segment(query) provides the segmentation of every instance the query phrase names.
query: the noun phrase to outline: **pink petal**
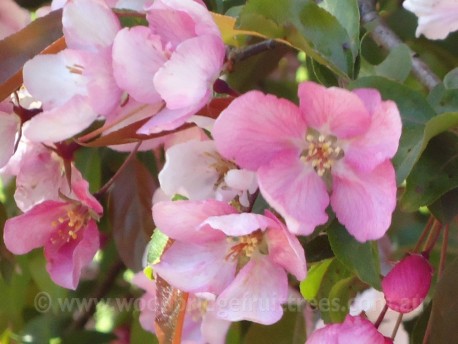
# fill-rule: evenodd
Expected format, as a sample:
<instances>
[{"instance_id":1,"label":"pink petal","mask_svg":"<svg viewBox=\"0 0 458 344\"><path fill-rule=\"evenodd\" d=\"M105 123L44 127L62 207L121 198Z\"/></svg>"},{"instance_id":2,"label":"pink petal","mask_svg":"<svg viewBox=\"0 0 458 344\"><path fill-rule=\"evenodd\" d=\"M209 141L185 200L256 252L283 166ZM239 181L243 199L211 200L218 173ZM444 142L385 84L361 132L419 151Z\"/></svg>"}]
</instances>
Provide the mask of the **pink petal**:
<instances>
[{"instance_id":1,"label":"pink petal","mask_svg":"<svg viewBox=\"0 0 458 344\"><path fill-rule=\"evenodd\" d=\"M394 169L390 161L385 161L368 174L358 174L347 165L343 163L336 164L333 170L333 191L331 197L331 205L336 214L337 218L356 239L361 242L379 239L385 234L391 223L391 217L396 204L396 186Z\"/></svg>"},{"instance_id":2,"label":"pink petal","mask_svg":"<svg viewBox=\"0 0 458 344\"><path fill-rule=\"evenodd\" d=\"M75 168L72 171L72 190L81 202L90 209L99 215L103 213L103 208L101 204L97 200L89 191L89 183L85 180L83 178L80 172Z\"/></svg>"},{"instance_id":3,"label":"pink petal","mask_svg":"<svg viewBox=\"0 0 458 344\"><path fill-rule=\"evenodd\" d=\"M402 129L401 118L397 107L395 103L391 101L381 101L380 95L377 90L365 89L360 89L354 91L367 106L372 116L371 124L367 132L360 136L356 137L348 143L348 147L344 148L345 152L344 158L349 164L362 171L369 172L376 166L384 161L393 157L397 150Z\"/></svg>"},{"instance_id":4,"label":"pink petal","mask_svg":"<svg viewBox=\"0 0 458 344\"><path fill-rule=\"evenodd\" d=\"M73 136L79 133L91 125L98 116L98 115L88 103L86 98L79 96L75 96L70 101L59 107L41 113L33 118L28 122L28 126L24 128L24 135L30 140L36 142L56 142L64 140Z\"/></svg>"},{"instance_id":5,"label":"pink petal","mask_svg":"<svg viewBox=\"0 0 458 344\"><path fill-rule=\"evenodd\" d=\"M231 260L226 260L228 247L226 241L222 240L198 245L187 242L175 241L170 248L166 250L158 264L153 265L153 270L173 286L181 290L194 293L199 292L209 292L214 294L218 294L233 280L237 263Z\"/></svg>"},{"instance_id":6,"label":"pink petal","mask_svg":"<svg viewBox=\"0 0 458 344\"><path fill-rule=\"evenodd\" d=\"M82 231L83 235L77 239L73 240L66 244L61 246L56 246L49 242L45 246L45 254L47 261L47 269L51 277L55 283L63 287L74 290L78 285L82 269L88 265L92 260L99 248L99 233L95 222L92 219Z\"/></svg>"},{"instance_id":7,"label":"pink petal","mask_svg":"<svg viewBox=\"0 0 458 344\"><path fill-rule=\"evenodd\" d=\"M213 35L204 35L187 40L179 45L171 57L158 72L154 77L154 84L156 89L167 104L167 108L173 110L187 107L191 107L202 102L202 99L208 99L210 95L209 91L213 83L219 75L223 62L225 54L225 47L220 37Z\"/></svg>"},{"instance_id":8,"label":"pink petal","mask_svg":"<svg viewBox=\"0 0 458 344\"><path fill-rule=\"evenodd\" d=\"M110 116L115 109L120 105L121 101L122 91L117 84L113 74L112 60L111 53L112 55L111 47L102 51L98 51L97 53L85 53L85 66L83 74L87 79L87 91L89 102L94 110L98 113L105 116Z\"/></svg>"},{"instance_id":9,"label":"pink petal","mask_svg":"<svg viewBox=\"0 0 458 344\"><path fill-rule=\"evenodd\" d=\"M16 135L18 131L20 123L20 119L16 114L12 113L5 113L0 110L0 168L2 168L9 160L13 154L16 141Z\"/></svg>"},{"instance_id":10,"label":"pink petal","mask_svg":"<svg viewBox=\"0 0 458 344\"><path fill-rule=\"evenodd\" d=\"M272 262L265 256L258 256L252 258L240 271L234 280L218 297L216 301L216 309L218 317L229 321L234 321L247 320L266 325L272 324L276 322L281 318L283 313L282 304L287 300L288 284L286 272L280 267Z\"/></svg>"},{"instance_id":11,"label":"pink petal","mask_svg":"<svg viewBox=\"0 0 458 344\"><path fill-rule=\"evenodd\" d=\"M144 290L149 294L155 295L156 293L156 283L155 281L148 278L143 271L139 271L141 272L136 273L133 278L132 277L131 283L140 288Z\"/></svg>"},{"instance_id":12,"label":"pink petal","mask_svg":"<svg viewBox=\"0 0 458 344\"><path fill-rule=\"evenodd\" d=\"M212 132L218 151L226 158L234 161L243 168L251 170L256 170L261 166L268 163L278 155L293 152L299 154L300 148L298 142L302 142L305 138L306 126L296 105L287 100L264 94L258 91L251 91L235 99L221 114L216 121Z\"/></svg>"},{"instance_id":13,"label":"pink petal","mask_svg":"<svg viewBox=\"0 0 458 344\"><path fill-rule=\"evenodd\" d=\"M27 25L30 21L30 15L28 11L18 5L15 1L11 0L2 0L0 3L0 40L18 31Z\"/></svg>"},{"instance_id":14,"label":"pink petal","mask_svg":"<svg viewBox=\"0 0 458 344\"><path fill-rule=\"evenodd\" d=\"M226 203L213 200L208 200L204 201L188 201L160 202L154 205L152 210L154 222L160 230L173 239L188 242L196 243L217 240L224 240L225 235L219 231L213 229L208 226L201 226L208 217L213 216L232 214L237 212L234 208Z\"/></svg>"},{"instance_id":15,"label":"pink petal","mask_svg":"<svg viewBox=\"0 0 458 344\"><path fill-rule=\"evenodd\" d=\"M25 64L23 69L24 85L33 97L42 102L45 110L57 107L63 105L76 95L87 95L86 84L88 80L79 73L71 72L69 68L75 68L75 66L84 66L84 57L78 51L66 49L55 55L39 55L30 60Z\"/></svg>"},{"instance_id":16,"label":"pink petal","mask_svg":"<svg viewBox=\"0 0 458 344\"><path fill-rule=\"evenodd\" d=\"M78 0L68 2L64 7L62 18L63 28L66 42L69 48L94 51L111 45L116 34L121 28L117 17L103 0Z\"/></svg>"},{"instance_id":17,"label":"pink petal","mask_svg":"<svg viewBox=\"0 0 458 344\"><path fill-rule=\"evenodd\" d=\"M160 101L161 97L153 85L153 80L154 76L159 69L167 60L162 48L159 37L152 34L147 27L137 26L130 29L125 28L116 35L113 46L113 67L115 79L120 87L125 90L136 100L145 103L152 104Z\"/></svg>"},{"instance_id":18,"label":"pink petal","mask_svg":"<svg viewBox=\"0 0 458 344\"><path fill-rule=\"evenodd\" d=\"M155 333L156 308L156 298L155 294L146 293L140 298L141 312L139 317L139 321L143 329L152 333Z\"/></svg>"},{"instance_id":19,"label":"pink petal","mask_svg":"<svg viewBox=\"0 0 458 344\"><path fill-rule=\"evenodd\" d=\"M215 229L219 230L223 232L228 236L234 236L234 237L247 235L259 229L264 230L269 226L272 226L273 222L272 220L262 215L255 214L249 213L242 213L238 214L234 214L218 216L212 216L205 220L204 223Z\"/></svg>"},{"instance_id":20,"label":"pink petal","mask_svg":"<svg viewBox=\"0 0 458 344\"><path fill-rule=\"evenodd\" d=\"M189 107L173 110L165 108L155 115L136 132L138 133L147 135L155 133L166 131L170 131L177 128L183 124L200 109L204 106L208 99L203 98L201 102L192 107ZM210 90L208 94L210 95Z\"/></svg>"},{"instance_id":21,"label":"pink petal","mask_svg":"<svg viewBox=\"0 0 458 344\"><path fill-rule=\"evenodd\" d=\"M402 313L406 313L410 312L419 306L423 301L427 295L430 289L433 272L432 266L426 258L418 254L413 254L408 256L395 265L393 269L386 275L382 281L382 288L388 307L393 310Z\"/></svg>"},{"instance_id":22,"label":"pink petal","mask_svg":"<svg viewBox=\"0 0 458 344\"><path fill-rule=\"evenodd\" d=\"M300 235L307 235L313 232L316 226L325 223L328 217L325 211L329 203L329 198L325 183L308 164L303 164L296 155L289 154L280 157L261 167L258 172L258 180L260 189L262 194L268 203L284 217L288 228L293 234Z\"/></svg>"},{"instance_id":23,"label":"pink petal","mask_svg":"<svg viewBox=\"0 0 458 344\"><path fill-rule=\"evenodd\" d=\"M61 202L50 201L46 201L34 207L26 213L10 219L5 222L4 233L4 239L5 245L13 254L24 254L35 248L42 246L50 240L50 236L56 230L51 224L65 212L66 204Z\"/></svg>"},{"instance_id":24,"label":"pink petal","mask_svg":"<svg viewBox=\"0 0 458 344\"><path fill-rule=\"evenodd\" d=\"M220 33L209 12L203 4L196 1L168 0L155 0L151 7L147 8L147 17L150 27L153 31L161 36L164 42L170 42L174 48L180 43L190 38L200 35L211 34L219 36ZM175 29L169 31L170 26Z\"/></svg>"},{"instance_id":25,"label":"pink petal","mask_svg":"<svg viewBox=\"0 0 458 344\"><path fill-rule=\"evenodd\" d=\"M370 115L361 100L353 93L344 89L334 87L326 88L313 82L305 82L300 84L298 93L302 112L308 126L326 135L334 135L339 138L349 138L364 133L368 128L370 124Z\"/></svg>"},{"instance_id":26,"label":"pink petal","mask_svg":"<svg viewBox=\"0 0 458 344\"><path fill-rule=\"evenodd\" d=\"M202 336L205 342L205 343L218 344L226 344L226 339L227 333L232 323L229 321L218 318L216 312L207 308L207 311L204 315L202 320L201 329Z\"/></svg>"},{"instance_id":27,"label":"pink petal","mask_svg":"<svg viewBox=\"0 0 458 344\"><path fill-rule=\"evenodd\" d=\"M368 320L360 316L353 317L353 316L348 315L343 323L335 324L329 324L324 327L313 332L311 336L307 340L306 344L351 343L384 344L385 340L382 334L378 332L372 323Z\"/></svg>"},{"instance_id":28,"label":"pink petal","mask_svg":"<svg viewBox=\"0 0 458 344\"><path fill-rule=\"evenodd\" d=\"M266 216L272 219L275 224L274 226L270 226L266 233L269 254L269 258L275 263L281 266L288 271L296 276L299 281L301 281L306 278L307 268L304 250L297 238L293 235L289 233L285 226L270 212L266 210Z\"/></svg>"}]
</instances>

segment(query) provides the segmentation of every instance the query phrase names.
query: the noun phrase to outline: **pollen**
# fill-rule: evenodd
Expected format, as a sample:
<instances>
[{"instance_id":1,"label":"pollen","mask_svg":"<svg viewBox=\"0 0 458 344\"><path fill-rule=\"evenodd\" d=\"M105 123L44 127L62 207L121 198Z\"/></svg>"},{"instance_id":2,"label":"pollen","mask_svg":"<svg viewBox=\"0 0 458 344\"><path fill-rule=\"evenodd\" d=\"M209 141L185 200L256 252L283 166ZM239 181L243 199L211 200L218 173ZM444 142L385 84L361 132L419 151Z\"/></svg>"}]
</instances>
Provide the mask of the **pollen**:
<instances>
[{"instance_id":1,"label":"pollen","mask_svg":"<svg viewBox=\"0 0 458 344\"><path fill-rule=\"evenodd\" d=\"M317 174L321 177L327 172L331 170L335 162L343 157L343 150L338 146L336 137L315 133L309 133L306 137L306 144L305 148L301 154L301 160L305 163L310 163L315 170Z\"/></svg>"},{"instance_id":2,"label":"pollen","mask_svg":"<svg viewBox=\"0 0 458 344\"><path fill-rule=\"evenodd\" d=\"M258 230L251 234L239 237L228 237L227 239L229 243L233 244L228 253L226 259L238 260L240 257L247 258L251 258L261 243L262 239L262 232Z\"/></svg>"},{"instance_id":3,"label":"pollen","mask_svg":"<svg viewBox=\"0 0 458 344\"><path fill-rule=\"evenodd\" d=\"M50 239L52 244L57 245L61 245L77 239L80 234L81 234L81 230L85 228L90 217L89 213L86 207L80 205L78 206L72 206L66 209L66 213L55 220L51 222L51 226L56 229L56 230Z\"/></svg>"}]
</instances>

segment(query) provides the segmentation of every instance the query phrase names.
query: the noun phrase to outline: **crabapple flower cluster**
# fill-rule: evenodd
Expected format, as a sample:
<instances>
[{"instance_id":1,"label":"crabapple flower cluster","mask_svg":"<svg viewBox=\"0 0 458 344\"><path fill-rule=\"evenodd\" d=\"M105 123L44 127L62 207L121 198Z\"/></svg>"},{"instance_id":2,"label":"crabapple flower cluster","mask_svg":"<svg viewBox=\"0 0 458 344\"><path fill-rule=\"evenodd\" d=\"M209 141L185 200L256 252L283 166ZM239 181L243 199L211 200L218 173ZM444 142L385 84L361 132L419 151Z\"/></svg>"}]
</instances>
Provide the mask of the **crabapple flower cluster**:
<instances>
[{"instance_id":1,"label":"crabapple flower cluster","mask_svg":"<svg viewBox=\"0 0 458 344\"><path fill-rule=\"evenodd\" d=\"M306 279L307 267L304 249L298 237L312 234L319 226L328 223L332 213L353 237L361 243L382 238L388 230L396 203L395 171L391 160L397 151L402 127L398 108L393 101L383 100L378 90L365 88L350 90L336 87L327 88L313 82L302 82L298 89L299 104L257 91L251 91L235 98L208 128L192 128L148 143L147 150L165 144L165 163L158 177L160 186L155 195L151 214L157 229L168 237L168 244L157 261L151 262L154 273L172 286L190 294L188 303L199 306L186 309L182 342L222 343L231 322L247 320L267 325L277 322L283 315L282 305L288 302L289 274L299 281ZM89 185L75 166L72 155L80 146L71 139L91 127L103 126L105 134L142 121L135 134L146 136L171 131L183 126L212 99L214 83L224 68L226 50L220 31L203 2L196 0L164 0L146 1L140 10L147 24L124 28L112 7L130 6L131 1L70 0L54 2L53 8L63 6L62 22L66 48L57 54L36 56L23 67L24 86L40 107L26 105L22 99L0 104L0 166L3 172L16 177L15 203L23 213L6 221L4 235L5 246L14 254L23 254L43 246L49 273L54 282L66 288L76 289L83 270L92 260L100 245L97 223L104 211L99 199L89 192ZM309 339L309 343L326 343L351 341L354 337L378 343L390 342L365 318L348 316L345 321L316 331ZM390 273L383 285L389 307L398 310L397 297L412 297L397 288ZM144 303L156 303L156 283L137 273L133 283L145 290ZM142 326L153 333L157 309L147 307L139 318ZM421 303L430 285L413 294ZM267 204L257 214L253 211L256 202ZM421 280L421 276L405 274L407 279ZM407 306L410 310L420 304L416 300ZM425 264L420 272L429 272Z\"/></svg>"}]
</instances>

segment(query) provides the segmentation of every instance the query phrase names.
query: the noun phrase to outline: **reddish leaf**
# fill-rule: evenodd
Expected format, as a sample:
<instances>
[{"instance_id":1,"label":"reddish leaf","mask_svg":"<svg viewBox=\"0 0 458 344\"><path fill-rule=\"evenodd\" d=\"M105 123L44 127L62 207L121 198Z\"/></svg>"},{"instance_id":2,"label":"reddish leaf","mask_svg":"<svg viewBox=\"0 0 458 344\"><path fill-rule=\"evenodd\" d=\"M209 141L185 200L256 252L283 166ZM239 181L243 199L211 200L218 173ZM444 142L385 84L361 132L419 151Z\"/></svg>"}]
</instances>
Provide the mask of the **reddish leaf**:
<instances>
[{"instance_id":1,"label":"reddish leaf","mask_svg":"<svg viewBox=\"0 0 458 344\"><path fill-rule=\"evenodd\" d=\"M156 311L156 315L155 324L156 334L160 344L180 344L187 301L189 294L173 287L159 276L156 279L157 293L156 295L158 303L158 307Z\"/></svg>"},{"instance_id":2,"label":"reddish leaf","mask_svg":"<svg viewBox=\"0 0 458 344\"><path fill-rule=\"evenodd\" d=\"M154 228L151 211L152 203L152 196L154 191L157 187L150 173L142 163L134 158L126 165L124 169L117 178L109 194L108 213L112 227L114 240L121 259L126 266L135 271L141 270L143 253L150 238Z\"/></svg>"},{"instance_id":3,"label":"reddish leaf","mask_svg":"<svg viewBox=\"0 0 458 344\"><path fill-rule=\"evenodd\" d=\"M62 35L62 11L58 10L34 21L29 25L20 31L0 41L0 59L1 63L0 74L0 100L4 99L17 89L22 85L22 75L21 71L24 64L30 59L40 53L54 53L65 48L65 43L63 39L56 42ZM51 45L54 41L58 45Z\"/></svg>"},{"instance_id":4,"label":"reddish leaf","mask_svg":"<svg viewBox=\"0 0 458 344\"><path fill-rule=\"evenodd\" d=\"M216 119L219 115L235 98L231 96L223 98L215 98L211 100L211 102L201 109L196 115L200 115Z\"/></svg>"}]
</instances>

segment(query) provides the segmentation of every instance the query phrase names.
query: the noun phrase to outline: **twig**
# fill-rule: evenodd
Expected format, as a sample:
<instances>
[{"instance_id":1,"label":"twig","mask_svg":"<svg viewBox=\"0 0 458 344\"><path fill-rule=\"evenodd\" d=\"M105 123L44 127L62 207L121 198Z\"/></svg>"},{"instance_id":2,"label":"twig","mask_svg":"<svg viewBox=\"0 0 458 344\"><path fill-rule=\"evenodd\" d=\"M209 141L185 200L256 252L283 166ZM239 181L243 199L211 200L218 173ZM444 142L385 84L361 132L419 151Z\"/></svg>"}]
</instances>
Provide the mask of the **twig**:
<instances>
[{"instance_id":1,"label":"twig","mask_svg":"<svg viewBox=\"0 0 458 344\"><path fill-rule=\"evenodd\" d=\"M234 63L242 61L250 57L254 56L263 52L271 50L282 44L277 41L270 39L272 40L266 40L249 46L245 48L236 50L232 52L229 56L229 60Z\"/></svg>"},{"instance_id":2,"label":"twig","mask_svg":"<svg viewBox=\"0 0 458 344\"><path fill-rule=\"evenodd\" d=\"M374 324L374 326L377 330L383 320L388 309L388 305L386 304L385 303L384 307L379 315L379 316Z\"/></svg>"},{"instance_id":3,"label":"twig","mask_svg":"<svg viewBox=\"0 0 458 344\"><path fill-rule=\"evenodd\" d=\"M400 325L402 321L403 315L403 313L399 313L396 323L391 335L391 338L394 342L394 339L396 335Z\"/></svg>"},{"instance_id":4,"label":"twig","mask_svg":"<svg viewBox=\"0 0 458 344\"><path fill-rule=\"evenodd\" d=\"M444 229L442 246L441 249L440 260L438 270L438 275L437 277L439 281L441 277L445 267L447 248L448 244L449 228L449 224L447 224Z\"/></svg>"},{"instance_id":5,"label":"twig","mask_svg":"<svg viewBox=\"0 0 458 344\"><path fill-rule=\"evenodd\" d=\"M381 19L375 8L376 0L358 0L362 23L371 27L374 25L372 29L369 33L376 43L388 51L403 43L399 38ZM411 50L412 62L412 73L428 90L432 90L437 85L441 82L440 78L430 69L428 65L419 58L416 53Z\"/></svg>"},{"instance_id":6,"label":"twig","mask_svg":"<svg viewBox=\"0 0 458 344\"><path fill-rule=\"evenodd\" d=\"M425 249L424 247L423 254L427 257L429 256L437 241L439 237L442 228L442 224L437 220L435 220L427 240L425 244Z\"/></svg>"},{"instance_id":7,"label":"twig","mask_svg":"<svg viewBox=\"0 0 458 344\"><path fill-rule=\"evenodd\" d=\"M115 280L124 267L124 265L121 261L117 261L110 269L106 274L105 278L100 285L96 288L91 296L91 300L96 299L98 303L108 292L112 287ZM96 309L97 303L93 302L90 302L88 307L84 308L84 312L80 314L70 326L68 330L70 332L84 328L84 327L88 321L94 314Z\"/></svg>"},{"instance_id":8,"label":"twig","mask_svg":"<svg viewBox=\"0 0 458 344\"><path fill-rule=\"evenodd\" d=\"M100 190L96 192L94 196L97 198L101 197L111 186L127 165L132 159L135 155L143 141L139 141L132 151L131 151L129 155L120 167L112 177L104 186L100 188Z\"/></svg>"},{"instance_id":9,"label":"twig","mask_svg":"<svg viewBox=\"0 0 458 344\"><path fill-rule=\"evenodd\" d=\"M417 242L417 243L413 251L414 253L418 253L420 250L420 248L423 244L427 236L430 232L434 221L434 217L431 215L429 218L427 223Z\"/></svg>"}]
</instances>

